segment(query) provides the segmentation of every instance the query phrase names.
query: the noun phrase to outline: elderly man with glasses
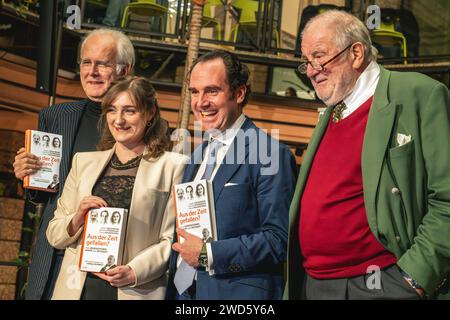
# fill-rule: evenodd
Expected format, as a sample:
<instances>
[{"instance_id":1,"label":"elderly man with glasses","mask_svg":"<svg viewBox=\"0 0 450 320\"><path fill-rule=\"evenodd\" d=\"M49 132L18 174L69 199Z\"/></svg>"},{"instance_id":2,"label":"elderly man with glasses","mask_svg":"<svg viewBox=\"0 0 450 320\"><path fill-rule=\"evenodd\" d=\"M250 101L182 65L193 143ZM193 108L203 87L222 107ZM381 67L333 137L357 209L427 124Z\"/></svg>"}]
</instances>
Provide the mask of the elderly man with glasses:
<instances>
[{"instance_id":1,"label":"elderly man with glasses","mask_svg":"<svg viewBox=\"0 0 450 320\"><path fill-rule=\"evenodd\" d=\"M52 295L55 283L64 255L64 251L52 248L46 238L46 231L49 221L53 218L56 207L56 202L64 187L64 183L71 167L72 159L76 152L95 151L101 130L97 125L101 114L101 100L117 77L126 75L133 69L135 58L134 48L130 40L122 32L106 29L98 29L91 32L82 42L80 53L80 79L83 90L87 98L80 101L63 103L47 107L39 113L38 130L63 135L63 146L59 177L59 190L55 193L48 193L40 191L28 191L26 199L45 204L30 267L26 295L26 299L49 299ZM35 155L25 152L24 147L18 151L13 165L16 177L22 180L26 176L34 173L40 166L39 160Z\"/></svg>"},{"instance_id":2,"label":"elderly man with glasses","mask_svg":"<svg viewBox=\"0 0 450 320\"><path fill-rule=\"evenodd\" d=\"M445 85L418 73L391 72L376 63L376 50L372 45L368 30L362 22L350 14L334 10L317 16L309 21L303 32L301 45L304 61L299 68L311 81L318 96L328 107L318 123L303 161L290 211L290 217L286 299L416 299L437 297L449 291L445 281L450 268L450 95Z\"/></svg>"}]
</instances>

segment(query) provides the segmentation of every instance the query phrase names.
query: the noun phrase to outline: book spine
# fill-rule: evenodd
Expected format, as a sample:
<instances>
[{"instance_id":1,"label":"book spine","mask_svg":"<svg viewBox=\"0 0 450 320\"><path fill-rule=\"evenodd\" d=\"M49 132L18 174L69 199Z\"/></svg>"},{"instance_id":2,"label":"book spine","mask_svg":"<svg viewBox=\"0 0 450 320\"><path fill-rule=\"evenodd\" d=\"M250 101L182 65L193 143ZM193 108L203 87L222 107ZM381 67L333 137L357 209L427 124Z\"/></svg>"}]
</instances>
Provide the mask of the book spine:
<instances>
[{"instance_id":1,"label":"book spine","mask_svg":"<svg viewBox=\"0 0 450 320\"><path fill-rule=\"evenodd\" d=\"M31 144L31 130L27 129L25 132L25 150L27 153L30 152ZM30 176L28 175L26 176L25 176L23 180L23 184L24 188L26 188L30 186Z\"/></svg>"},{"instance_id":2,"label":"book spine","mask_svg":"<svg viewBox=\"0 0 450 320\"><path fill-rule=\"evenodd\" d=\"M173 188L172 192L174 204L175 221L176 227L177 228L179 227L178 216L177 199L175 185L173 185L172 190ZM177 242L180 242L180 237L177 232Z\"/></svg>"},{"instance_id":3,"label":"book spine","mask_svg":"<svg viewBox=\"0 0 450 320\"><path fill-rule=\"evenodd\" d=\"M82 272L84 270L81 270L83 258L84 249L85 245L86 234L88 222L88 218L89 214L86 213L85 216L85 221L83 233L82 240L80 255L79 264L79 268Z\"/></svg>"}]
</instances>

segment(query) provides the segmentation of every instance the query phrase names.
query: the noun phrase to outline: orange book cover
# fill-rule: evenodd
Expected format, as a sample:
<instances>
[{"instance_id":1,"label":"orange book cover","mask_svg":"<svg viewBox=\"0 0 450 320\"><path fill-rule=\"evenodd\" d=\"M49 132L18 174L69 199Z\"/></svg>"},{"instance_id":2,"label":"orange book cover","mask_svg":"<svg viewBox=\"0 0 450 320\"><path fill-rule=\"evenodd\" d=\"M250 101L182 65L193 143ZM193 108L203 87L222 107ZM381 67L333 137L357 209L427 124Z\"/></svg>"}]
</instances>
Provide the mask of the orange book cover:
<instances>
[{"instance_id":1,"label":"orange book cover","mask_svg":"<svg viewBox=\"0 0 450 320\"><path fill-rule=\"evenodd\" d=\"M55 193L59 191L59 170L62 154L62 136L60 135L34 130L26 130L25 135L25 146L26 152L31 153L37 156L42 164L41 168L31 175L26 176L24 179L24 188L28 189L32 189Z\"/></svg>"},{"instance_id":2,"label":"orange book cover","mask_svg":"<svg viewBox=\"0 0 450 320\"><path fill-rule=\"evenodd\" d=\"M122 263L123 252L126 235L126 231L128 216L128 210L123 208L101 207L103 208L92 209L86 214L85 219L79 263L79 270L89 272L104 272Z\"/></svg>"}]
</instances>

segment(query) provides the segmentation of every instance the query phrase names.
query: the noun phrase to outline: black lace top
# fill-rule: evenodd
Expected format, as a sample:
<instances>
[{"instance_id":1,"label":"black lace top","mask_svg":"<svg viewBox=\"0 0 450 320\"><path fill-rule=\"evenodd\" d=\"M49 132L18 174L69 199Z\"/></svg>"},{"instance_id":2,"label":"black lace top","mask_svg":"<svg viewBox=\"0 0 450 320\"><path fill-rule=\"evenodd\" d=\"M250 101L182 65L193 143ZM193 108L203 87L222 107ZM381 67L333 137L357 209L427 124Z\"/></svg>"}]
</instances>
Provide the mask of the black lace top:
<instances>
[{"instance_id":1,"label":"black lace top","mask_svg":"<svg viewBox=\"0 0 450 320\"><path fill-rule=\"evenodd\" d=\"M110 162L96 183L92 191L92 195L103 198L107 203L109 207L114 207L130 209L132 193L137 172L141 158L141 156L132 159L123 165L114 154ZM117 288L112 286L107 282L88 272L81 297L82 300L117 300Z\"/></svg>"},{"instance_id":2,"label":"black lace top","mask_svg":"<svg viewBox=\"0 0 450 320\"><path fill-rule=\"evenodd\" d=\"M106 201L109 207L116 207L129 209L131 202L132 192L138 168L141 159L141 155L123 164L119 161L116 155L114 155L104 172L94 186L92 194L102 198Z\"/></svg>"}]
</instances>

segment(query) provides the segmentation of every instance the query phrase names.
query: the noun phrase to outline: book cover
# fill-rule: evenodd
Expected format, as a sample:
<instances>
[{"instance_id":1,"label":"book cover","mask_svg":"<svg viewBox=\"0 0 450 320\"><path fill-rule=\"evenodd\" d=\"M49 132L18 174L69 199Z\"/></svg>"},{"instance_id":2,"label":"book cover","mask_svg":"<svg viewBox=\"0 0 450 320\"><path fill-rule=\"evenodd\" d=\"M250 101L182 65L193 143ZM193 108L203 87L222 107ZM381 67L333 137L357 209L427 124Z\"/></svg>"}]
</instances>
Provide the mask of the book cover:
<instances>
[{"instance_id":1,"label":"book cover","mask_svg":"<svg viewBox=\"0 0 450 320\"><path fill-rule=\"evenodd\" d=\"M178 228L181 228L188 232L201 238L206 242L217 240L217 234L215 214L213 190L211 182L203 179L203 180L174 185L174 196L176 215L176 224ZM182 243L184 239L178 235L178 242Z\"/></svg>"},{"instance_id":2,"label":"book cover","mask_svg":"<svg viewBox=\"0 0 450 320\"><path fill-rule=\"evenodd\" d=\"M86 214L82 242L81 253L79 263L79 267L81 271L92 272L105 272L109 269L122 264L122 257L125 238L128 215L128 210L121 208L102 207L104 208L92 209Z\"/></svg>"},{"instance_id":3,"label":"book cover","mask_svg":"<svg viewBox=\"0 0 450 320\"><path fill-rule=\"evenodd\" d=\"M25 135L25 147L26 151L37 156L42 164L41 168L33 174L25 177L24 180L24 188L33 189L56 193L59 189L59 170L62 154L62 136L60 135L33 130L26 130Z\"/></svg>"}]
</instances>

